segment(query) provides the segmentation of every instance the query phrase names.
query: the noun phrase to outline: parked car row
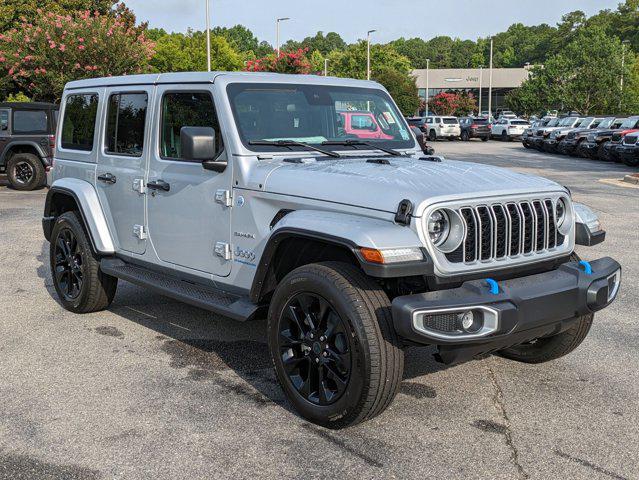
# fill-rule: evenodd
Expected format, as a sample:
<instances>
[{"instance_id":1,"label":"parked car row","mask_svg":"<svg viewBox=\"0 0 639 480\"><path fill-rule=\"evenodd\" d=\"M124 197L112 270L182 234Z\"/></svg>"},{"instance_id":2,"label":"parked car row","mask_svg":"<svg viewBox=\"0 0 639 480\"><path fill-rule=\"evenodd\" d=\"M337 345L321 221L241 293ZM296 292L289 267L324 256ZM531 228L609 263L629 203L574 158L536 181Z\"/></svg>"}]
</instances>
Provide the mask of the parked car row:
<instances>
[{"instance_id":1,"label":"parked car row","mask_svg":"<svg viewBox=\"0 0 639 480\"><path fill-rule=\"evenodd\" d=\"M573 115L560 118L548 118L542 119L524 132L522 136L522 143L524 147L547 152L608 161L622 162L630 166L639 166L639 146L636 142L639 138L639 116L622 117L618 116L594 116L582 117Z\"/></svg>"},{"instance_id":2,"label":"parked car row","mask_svg":"<svg viewBox=\"0 0 639 480\"><path fill-rule=\"evenodd\" d=\"M504 111L498 119L492 121L487 117L475 117L471 116L459 118L451 116L432 116L407 118L409 125L419 128L432 141L442 138L453 140L459 138L463 141L468 141L475 138L485 141L491 138L498 138L505 142L515 139L520 139L526 129L530 127L530 123L526 119L517 118L512 112Z\"/></svg>"}]
</instances>

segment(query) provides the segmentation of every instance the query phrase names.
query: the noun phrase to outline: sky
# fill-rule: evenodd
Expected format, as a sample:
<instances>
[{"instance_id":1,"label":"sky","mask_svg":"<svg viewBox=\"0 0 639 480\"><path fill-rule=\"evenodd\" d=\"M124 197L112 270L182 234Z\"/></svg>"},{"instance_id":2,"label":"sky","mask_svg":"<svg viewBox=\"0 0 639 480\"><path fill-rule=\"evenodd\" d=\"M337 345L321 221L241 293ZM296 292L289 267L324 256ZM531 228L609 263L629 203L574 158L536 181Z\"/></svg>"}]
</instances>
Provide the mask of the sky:
<instances>
[{"instance_id":1,"label":"sky","mask_svg":"<svg viewBox=\"0 0 639 480\"><path fill-rule=\"evenodd\" d=\"M282 22L280 33L283 43L288 39L300 40L319 31L336 31L349 43L365 37L368 30L377 30L372 37L373 41L383 43L402 37L408 38L421 37L426 39L441 35L473 40L506 30L510 24L520 22L530 26L541 23L556 24L565 13L579 9L590 15L606 8L615 9L621 0L427 0L418 1L396 0L210 0L212 26L230 26L241 24L252 30L260 40L265 40L274 45L276 36L275 19L279 17L291 17L290 21ZM184 32L190 27L203 30L205 26L205 0L125 0L126 4L134 11L140 21L148 21L151 28L163 28L168 31Z\"/></svg>"}]
</instances>

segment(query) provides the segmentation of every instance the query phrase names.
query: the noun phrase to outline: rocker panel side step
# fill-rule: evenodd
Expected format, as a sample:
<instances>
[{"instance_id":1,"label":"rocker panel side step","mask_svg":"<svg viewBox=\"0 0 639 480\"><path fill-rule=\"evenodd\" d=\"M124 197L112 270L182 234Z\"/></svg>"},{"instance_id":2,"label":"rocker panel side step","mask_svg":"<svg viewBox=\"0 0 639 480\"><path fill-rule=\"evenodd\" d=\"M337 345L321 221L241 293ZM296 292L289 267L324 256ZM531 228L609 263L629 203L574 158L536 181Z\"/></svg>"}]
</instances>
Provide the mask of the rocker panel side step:
<instances>
[{"instance_id":1,"label":"rocker panel side step","mask_svg":"<svg viewBox=\"0 0 639 480\"><path fill-rule=\"evenodd\" d=\"M155 292L188 304L226 316L239 321L245 321L253 319L260 309L246 297L234 295L195 284L161 273L157 272L113 258L103 258L100 263L100 268L104 273L149 289Z\"/></svg>"}]
</instances>

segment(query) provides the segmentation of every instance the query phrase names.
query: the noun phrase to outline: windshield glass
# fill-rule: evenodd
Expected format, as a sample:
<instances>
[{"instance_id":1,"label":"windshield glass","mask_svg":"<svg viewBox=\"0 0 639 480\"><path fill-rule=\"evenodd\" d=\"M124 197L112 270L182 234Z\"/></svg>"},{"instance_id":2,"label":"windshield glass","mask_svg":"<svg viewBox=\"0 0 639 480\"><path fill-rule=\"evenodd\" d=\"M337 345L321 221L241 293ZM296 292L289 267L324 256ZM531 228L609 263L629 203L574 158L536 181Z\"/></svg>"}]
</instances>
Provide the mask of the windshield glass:
<instances>
[{"instance_id":1,"label":"windshield glass","mask_svg":"<svg viewBox=\"0 0 639 480\"><path fill-rule=\"evenodd\" d=\"M390 148L414 148L414 142L404 119L386 92L378 89L315 85L236 83L228 86L227 91L240 137L246 147L253 150L267 151L282 150L274 145L250 146L251 142L289 140L321 146L322 142L359 139ZM332 149L350 149L343 146L333 146ZM305 148L292 146L294 150Z\"/></svg>"},{"instance_id":2,"label":"windshield glass","mask_svg":"<svg viewBox=\"0 0 639 480\"><path fill-rule=\"evenodd\" d=\"M549 121L549 123L545 126L550 127L554 127L558 125L559 121L559 119L558 118L554 118Z\"/></svg>"},{"instance_id":3,"label":"windshield glass","mask_svg":"<svg viewBox=\"0 0 639 480\"><path fill-rule=\"evenodd\" d=\"M633 128L637 122L638 118L636 117L629 117L623 121L620 128L626 129Z\"/></svg>"},{"instance_id":4,"label":"windshield glass","mask_svg":"<svg viewBox=\"0 0 639 480\"><path fill-rule=\"evenodd\" d=\"M593 121L595 119L592 117L588 117L581 120L576 127L581 128L588 128Z\"/></svg>"},{"instance_id":5,"label":"windshield glass","mask_svg":"<svg viewBox=\"0 0 639 480\"><path fill-rule=\"evenodd\" d=\"M562 126L560 127L567 126L572 126L576 119L573 117L565 117L559 122L558 126Z\"/></svg>"},{"instance_id":6,"label":"windshield glass","mask_svg":"<svg viewBox=\"0 0 639 480\"><path fill-rule=\"evenodd\" d=\"M611 127L615 121L615 117L609 117L602 120L597 127L598 128L602 129L606 129Z\"/></svg>"}]
</instances>

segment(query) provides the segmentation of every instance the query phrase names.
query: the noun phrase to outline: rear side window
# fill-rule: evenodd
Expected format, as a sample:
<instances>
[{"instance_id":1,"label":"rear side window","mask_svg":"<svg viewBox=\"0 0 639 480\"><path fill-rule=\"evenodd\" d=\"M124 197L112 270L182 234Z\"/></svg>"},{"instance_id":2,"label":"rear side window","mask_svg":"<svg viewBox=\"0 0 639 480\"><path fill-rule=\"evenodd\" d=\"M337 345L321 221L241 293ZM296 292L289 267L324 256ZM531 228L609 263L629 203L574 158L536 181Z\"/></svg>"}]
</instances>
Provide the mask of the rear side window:
<instances>
[{"instance_id":1,"label":"rear side window","mask_svg":"<svg viewBox=\"0 0 639 480\"><path fill-rule=\"evenodd\" d=\"M161 157L170 159L183 160L181 150L180 134L181 128L185 126L200 127L213 127L216 133L216 154L220 153L223 148L222 139L212 97L209 92L174 92L165 94L162 100L162 110L160 148Z\"/></svg>"},{"instance_id":2,"label":"rear side window","mask_svg":"<svg viewBox=\"0 0 639 480\"><path fill-rule=\"evenodd\" d=\"M107 114L106 139L106 152L112 154L138 157L142 155L144 139L146 114L148 101L147 93L123 93L110 95Z\"/></svg>"},{"instance_id":3,"label":"rear side window","mask_svg":"<svg viewBox=\"0 0 639 480\"><path fill-rule=\"evenodd\" d=\"M365 115L353 115L351 118L351 125L353 129L364 130L375 130L375 125L373 121L372 117Z\"/></svg>"},{"instance_id":4,"label":"rear side window","mask_svg":"<svg viewBox=\"0 0 639 480\"><path fill-rule=\"evenodd\" d=\"M7 110L0 110L0 132L8 130L9 120L9 111Z\"/></svg>"},{"instance_id":5,"label":"rear side window","mask_svg":"<svg viewBox=\"0 0 639 480\"><path fill-rule=\"evenodd\" d=\"M67 97L61 136L61 144L62 148L67 149L85 151L92 151L93 145L98 99L98 94L74 94Z\"/></svg>"},{"instance_id":6,"label":"rear side window","mask_svg":"<svg viewBox=\"0 0 639 480\"><path fill-rule=\"evenodd\" d=\"M45 134L48 132L47 123L47 113L43 110L13 110L13 133L18 134Z\"/></svg>"}]
</instances>

